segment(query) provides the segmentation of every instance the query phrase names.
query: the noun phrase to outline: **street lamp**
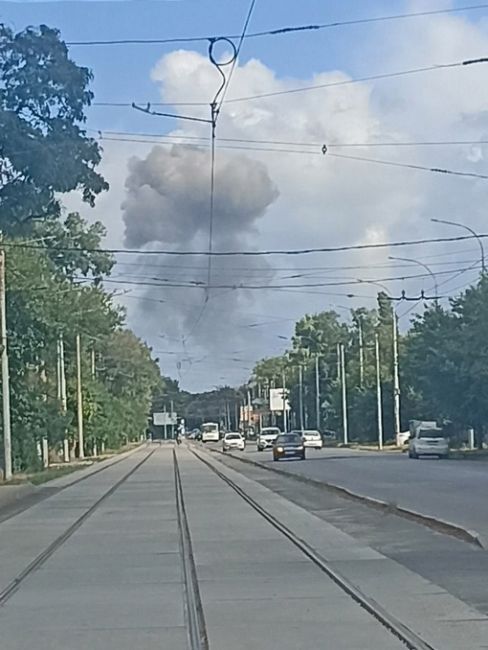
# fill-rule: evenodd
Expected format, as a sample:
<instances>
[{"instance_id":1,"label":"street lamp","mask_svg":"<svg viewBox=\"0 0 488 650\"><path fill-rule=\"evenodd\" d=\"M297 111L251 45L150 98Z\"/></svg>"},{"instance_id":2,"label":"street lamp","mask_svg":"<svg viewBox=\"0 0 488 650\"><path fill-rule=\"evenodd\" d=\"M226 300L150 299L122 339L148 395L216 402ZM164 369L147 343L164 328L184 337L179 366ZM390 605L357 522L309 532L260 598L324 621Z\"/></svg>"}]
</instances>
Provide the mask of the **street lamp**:
<instances>
[{"instance_id":1,"label":"street lamp","mask_svg":"<svg viewBox=\"0 0 488 650\"><path fill-rule=\"evenodd\" d=\"M435 275L432 271L429 266L422 262L416 259L399 257L389 256L390 260L407 262L419 265L423 268L429 273L432 278L434 285L435 297L435 301L438 302L438 288L437 279Z\"/></svg>"},{"instance_id":2,"label":"street lamp","mask_svg":"<svg viewBox=\"0 0 488 650\"><path fill-rule=\"evenodd\" d=\"M447 220L439 219L435 218L431 218L432 222L444 224L459 227L464 229L471 233L476 239L478 243L480 248L482 273L484 274L486 273L485 258L484 249L482 241L479 235L470 227L460 223Z\"/></svg>"}]
</instances>

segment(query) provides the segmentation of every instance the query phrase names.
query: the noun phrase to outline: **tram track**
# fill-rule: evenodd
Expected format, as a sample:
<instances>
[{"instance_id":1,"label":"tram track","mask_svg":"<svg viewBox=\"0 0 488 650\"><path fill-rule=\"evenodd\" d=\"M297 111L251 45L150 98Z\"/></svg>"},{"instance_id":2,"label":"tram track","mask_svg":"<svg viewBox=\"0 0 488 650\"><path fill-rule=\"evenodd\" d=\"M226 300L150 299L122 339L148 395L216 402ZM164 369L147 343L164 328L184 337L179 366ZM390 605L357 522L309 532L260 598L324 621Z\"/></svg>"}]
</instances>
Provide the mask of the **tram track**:
<instances>
[{"instance_id":1,"label":"tram track","mask_svg":"<svg viewBox=\"0 0 488 650\"><path fill-rule=\"evenodd\" d=\"M199 453L190 447L190 452L205 465L256 511L264 519L285 537L324 574L330 578L335 584L390 633L399 640L410 650L440 650L431 645L410 628L389 612L377 602L365 594L338 571L322 556L313 548L280 520L262 506L226 474Z\"/></svg>"}]
</instances>

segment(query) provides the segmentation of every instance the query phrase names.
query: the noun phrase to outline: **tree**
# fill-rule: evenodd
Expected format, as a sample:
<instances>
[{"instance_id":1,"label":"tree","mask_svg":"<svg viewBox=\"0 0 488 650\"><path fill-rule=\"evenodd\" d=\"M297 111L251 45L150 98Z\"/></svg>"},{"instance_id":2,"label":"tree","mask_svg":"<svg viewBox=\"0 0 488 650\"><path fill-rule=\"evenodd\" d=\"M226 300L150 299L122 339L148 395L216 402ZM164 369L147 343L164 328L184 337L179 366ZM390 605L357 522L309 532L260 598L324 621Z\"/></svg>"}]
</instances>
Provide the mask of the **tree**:
<instances>
[{"instance_id":1,"label":"tree","mask_svg":"<svg viewBox=\"0 0 488 650\"><path fill-rule=\"evenodd\" d=\"M31 27L15 35L7 25L0 25L0 75L2 82L0 89L0 205L1 211L0 228L4 233L19 234L31 232L33 220L60 215L60 204L57 194L80 190L84 200L92 206L97 195L108 188L108 184L96 170L101 158L99 146L95 140L88 137L82 126L85 120L84 109L91 104L93 96L88 86L93 76L87 68L77 66L69 57L66 45L61 40L58 31L42 24L38 29Z\"/></svg>"}]
</instances>

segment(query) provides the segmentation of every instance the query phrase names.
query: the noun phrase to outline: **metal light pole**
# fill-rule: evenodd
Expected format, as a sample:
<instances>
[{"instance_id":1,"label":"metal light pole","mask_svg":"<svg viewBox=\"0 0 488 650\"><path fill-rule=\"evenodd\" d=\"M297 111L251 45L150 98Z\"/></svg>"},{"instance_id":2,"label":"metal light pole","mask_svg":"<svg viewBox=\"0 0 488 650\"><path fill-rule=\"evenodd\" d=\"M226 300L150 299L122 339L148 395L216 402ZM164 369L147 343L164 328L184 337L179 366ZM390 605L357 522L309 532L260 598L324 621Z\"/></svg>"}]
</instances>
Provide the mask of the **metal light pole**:
<instances>
[{"instance_id":1,"label":"metal light pole","mask_svg":"<svg viewBox=\"0 0 488 650\"><path fill-rule=\"evenodd\" d=\"M320 421L320 386L319 363L319 356L317 353L315 356L315 382L316 414L316 428L320 431L321 422Z\"/></svg>"},{"instance_id":2,"label":"metal light pole","mask_svg":"<svg viewBox=\"0 0 488 650\"><path fill-rule=\"evenodd\" d=\"M380 360L379 337L377 331L375 334L375 350L376 372L376 382L377 404L377 415L378 437L378 447L381 451L383 447L383 425L382 402L381 371L380 373Z\"/></svg>"},{"instance_id":3,"label":"metal light pole","mask_svg":"<svg viewBox=\"0 0 488 650\"><path fill-rule=\"evenodd\" d=\"M0 253L0 324L2 383L3 426L4 464L4 479L8 481L12 478L12 461L11 438L10 394L9 367L7 342L6 309L5 263L5 251L1 248Z\"/></svg>"},{"instance_id":4,"label":"metal light pole","mask_svg":"<svg viewBox=\"0 0 488 650\"><path fill-rule=\"evenodd\" d=\"M435 302L438 303L438 287L436 275L433 272L428 265L418 260L410 258L406 258L393 256L389 256L390 260L398 261L402 261L419 265L427 271L431 277L433 281L435 294Z\"/></svg>"},{"instance_id":5,"label":"metal light pole","mask_svg":"<svg viewBox=\"0 0 488 650\"><path fill-rule=\"evenodd\" d=\"M345 361L345 355L344 344L340 344L340 357L341 379L342 412L343 426L343 438L344 444L348 444L348 430L347 407L347 397L346 384Z\"/></svg>"},{"instance_id":6,"label":"metal light pole","mask_svg":"<svg viewBox=\"0 0 488 650\"><path fill-rule=\"evenodd\" d=\"M393 368L394 372L393 374L394 384L393 388L394 396L394 413L395 435L396 442L398 445L398 439L400 432L400 393L399 370L398 347L398 330L397 315L395 310L393 310Z\"/></svg>"},{"instance_id":7,"label":"metal light pole","mask_svg":"<svg viewBox=\"0 0 488 650\"><path fill-rule=\"evenodd\" d=\"M432 222L444 224L462 228L466 230L472 234L476 239L478 243L480 248L481 258L481 263L482 273L486 274L485 256L483 243L479 235L470 227L460 223L447 220L439 219L435 218L431 218Z\"/></svg>"}]
</instances>

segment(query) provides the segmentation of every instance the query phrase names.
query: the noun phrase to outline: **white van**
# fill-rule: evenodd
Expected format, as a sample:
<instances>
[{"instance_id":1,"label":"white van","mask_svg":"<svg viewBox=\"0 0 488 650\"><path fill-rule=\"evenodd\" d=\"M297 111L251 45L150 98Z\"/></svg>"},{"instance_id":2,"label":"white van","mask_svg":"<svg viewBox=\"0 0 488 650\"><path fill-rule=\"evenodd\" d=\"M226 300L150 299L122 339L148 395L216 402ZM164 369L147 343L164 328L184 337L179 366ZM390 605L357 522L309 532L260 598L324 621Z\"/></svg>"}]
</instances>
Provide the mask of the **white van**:
<instances>
[{"instance_id":1,"label":"white van","mask_svg":"<svg viewBox=\"0 0 488 650\"><path fill-rule=\"evenodd\" d=\"M449 440L444 436L442 428L426 428L418 427L410 439L408 452L409 458L417 459L423 456L434 455L440 458L449 458Z\"/></svg>"}]
</instances>

